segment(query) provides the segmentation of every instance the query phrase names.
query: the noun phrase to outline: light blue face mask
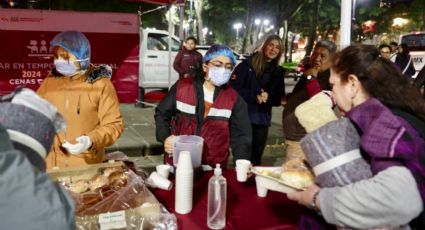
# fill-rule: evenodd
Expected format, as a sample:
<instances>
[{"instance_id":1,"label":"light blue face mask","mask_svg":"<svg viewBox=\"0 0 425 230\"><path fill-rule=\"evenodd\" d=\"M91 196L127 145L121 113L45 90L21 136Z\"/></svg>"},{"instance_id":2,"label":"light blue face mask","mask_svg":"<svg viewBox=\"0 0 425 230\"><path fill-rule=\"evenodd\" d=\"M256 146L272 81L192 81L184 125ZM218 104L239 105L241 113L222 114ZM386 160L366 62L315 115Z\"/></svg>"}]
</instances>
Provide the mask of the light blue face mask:
<instances>
[{"instance_id":1,"label":"light blue face mask","mask_svg":"<svg viewBox=\"0 0 425 230\"><path fill-rule=\"evenodd\" d=\"M65 76L71 76L76 75L79 70L78 68L74 63L82 60L69 61L60 59L55 59L54 62L55 67L58 72Z\"/></svg>"},{"instance_id":2,"label":"light blue face mask","mask_svg":"<svg viewBox=\"0 0 425 230\"><path fill-rule=\"evenodd\" d=\"M225 84L229 81L231 75L231 71L230 70L223 67L219 67L211 66L210 68L209 66L208 76L210 80L215 86L219 87Z\"/></svg>"}]
</instances>

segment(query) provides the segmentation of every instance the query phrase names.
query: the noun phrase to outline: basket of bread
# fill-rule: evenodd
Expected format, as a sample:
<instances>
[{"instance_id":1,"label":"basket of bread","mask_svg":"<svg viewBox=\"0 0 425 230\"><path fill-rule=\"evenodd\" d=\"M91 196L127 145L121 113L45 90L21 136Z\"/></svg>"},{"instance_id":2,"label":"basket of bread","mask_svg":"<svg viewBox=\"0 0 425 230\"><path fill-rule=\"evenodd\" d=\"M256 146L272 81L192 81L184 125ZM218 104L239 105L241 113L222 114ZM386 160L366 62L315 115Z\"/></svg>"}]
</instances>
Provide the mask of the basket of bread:
<instances>
[{"instance_id":1,"label":"basket of bread","mask_svg":"<svg viewBox=\"0 0 425 230\"><path fill-rule=\"evenodd\" d=\"M61 184L74 200L75 202L76 224L78 228L85 229L136 229L129 226L142 226L143 222L142 217L152 215L160 215L160 204L146 186L144 180L138 175L128 168L121 162L115 162L113 163L106 163L48 171L51 178Z\"/></svg>"}]
</instances>

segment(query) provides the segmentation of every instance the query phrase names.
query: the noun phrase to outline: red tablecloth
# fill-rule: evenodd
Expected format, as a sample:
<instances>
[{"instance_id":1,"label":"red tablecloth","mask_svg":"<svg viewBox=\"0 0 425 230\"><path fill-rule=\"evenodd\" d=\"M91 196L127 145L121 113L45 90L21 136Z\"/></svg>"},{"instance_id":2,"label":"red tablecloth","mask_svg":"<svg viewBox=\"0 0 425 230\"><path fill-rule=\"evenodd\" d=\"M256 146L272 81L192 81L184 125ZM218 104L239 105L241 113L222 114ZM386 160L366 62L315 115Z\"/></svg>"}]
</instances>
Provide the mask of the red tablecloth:
<instances>
[{"instance_id":1,"label":"red tablecloth","mask_svg":"<svg viewBox=\"0 0 425 230\"><path fill-rule=\"evenodd\" d=\"M257 196L256 192L255 177L250 178L247 182L241 183L236 181L236 174L234 170L224 170L223 175L227 181L227 202L226 225L225 229L234 229L238 230L243 229L297 229L297 224L301 210L301 207L296 203L287 199L285 194L272 191L268 191L267 197L263 198ZM175 203L175 190L168 191L157 189L153 190L154 195L168 210L176 215L179 229L189 230L202 229L208 229L207 224L207 209L208 179L212 176L213 172L205 172L199 180L195 182L193 193L194 195L192 211L188 214L183 215L175 213L174 207Z\"/></svg>"}]
</instances>

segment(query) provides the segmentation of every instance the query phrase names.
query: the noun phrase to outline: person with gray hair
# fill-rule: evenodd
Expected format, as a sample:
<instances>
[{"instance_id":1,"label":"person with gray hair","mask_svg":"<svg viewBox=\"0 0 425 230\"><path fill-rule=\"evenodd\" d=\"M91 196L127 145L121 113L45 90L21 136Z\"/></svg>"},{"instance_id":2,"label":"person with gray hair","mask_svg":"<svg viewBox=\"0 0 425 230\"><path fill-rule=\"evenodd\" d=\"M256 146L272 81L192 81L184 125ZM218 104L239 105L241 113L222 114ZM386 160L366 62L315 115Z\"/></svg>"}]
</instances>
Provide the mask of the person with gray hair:
<instances>
[{"instance_id":1,"label":"person with gray hair","mask_svg":"<svg viewBox=\"0 0 425 230\"><path fill-rule=\"evenodd\" d=\"M53 182L45 172L45 164L44 159L48 154L55 134L66 126L63 118L52 105L29 89L21 89L0 98L0 194L1 200L0 205L1 229L75 229L74 212L74 201L60 185Z\"/></svg>"},{"instance_id":2,"label":"person with gray hair","mask_svg":"<svg viewBox=\"0 0 425 230\"><path fill-rule=\"evenodd\" d=\"M286 151L286 158L285 162L292 159L306 159L300 145L300 140L306 135L306 131L302 125L298 121L295 115L295 109L301 104L322 90L331 90L331 87L329 83L331 60L337 49L336 45L332 41L326 40L322 40L317 42L312 53L309 66L295 86L292 92L287 95L282 116L282 126L285 137Z\"/></svg>"}]
</instances>

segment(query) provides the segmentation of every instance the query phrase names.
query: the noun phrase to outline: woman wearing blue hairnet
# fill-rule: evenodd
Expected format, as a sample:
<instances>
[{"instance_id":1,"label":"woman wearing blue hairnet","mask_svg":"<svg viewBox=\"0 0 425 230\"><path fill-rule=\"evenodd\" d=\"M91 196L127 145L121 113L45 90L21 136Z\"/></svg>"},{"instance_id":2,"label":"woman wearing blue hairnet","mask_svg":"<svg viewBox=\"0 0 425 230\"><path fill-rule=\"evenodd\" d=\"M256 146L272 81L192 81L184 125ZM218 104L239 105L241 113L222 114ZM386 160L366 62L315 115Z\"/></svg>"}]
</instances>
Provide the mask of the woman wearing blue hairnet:
<instances>
[{"instance_id":1,"label":"woman wearing blue hairnet","mask_svg":"<svg viewBox=\"0 0 425 230\"><path fill-rule=\"evenodd\" d=\"M192 78L181 78L170 90L170 91L157 107L155 112L156 132L157 140L164 143L165 152L169 154L173 153L173 142L176 135L197 135L203 137L204 141L204 148L202 158L202 163L214 166L219 162L224 168L227 165L229 153L229 147L231 147L234 160L241 159L249 159L251 146L251 128L246 104L236 91L227 84L230 78L231 72L236 62L232 52L228 47L221 45L212 45L205 55L203 68L204 76ZM165 154L165 159L167 163L172 162L167 154Z\"/></svg>"},{"instance_id":2,"label":"woman wearing blue hairnet","mask_svg":"<svg viewBox=\"0 0 425 230\"><path fill-rule=\"evenodd\" d=\"M56 136L50 153L46 159L47 168L78 166L88 164L101 163L105 157L104 147L111 145L118 139L123 130L123 121L119 109L119 102L114 88L111 82L112 70L109 66L103 65L96 67L90 64L90 43L84 34L76 31L67 31L57 34L50 43L54 59L55 66L50 73L44 80L37 93L57 107L59 111L64 117L68 125L65 131L60 133Z\"/></svg>"}]
</instances>

